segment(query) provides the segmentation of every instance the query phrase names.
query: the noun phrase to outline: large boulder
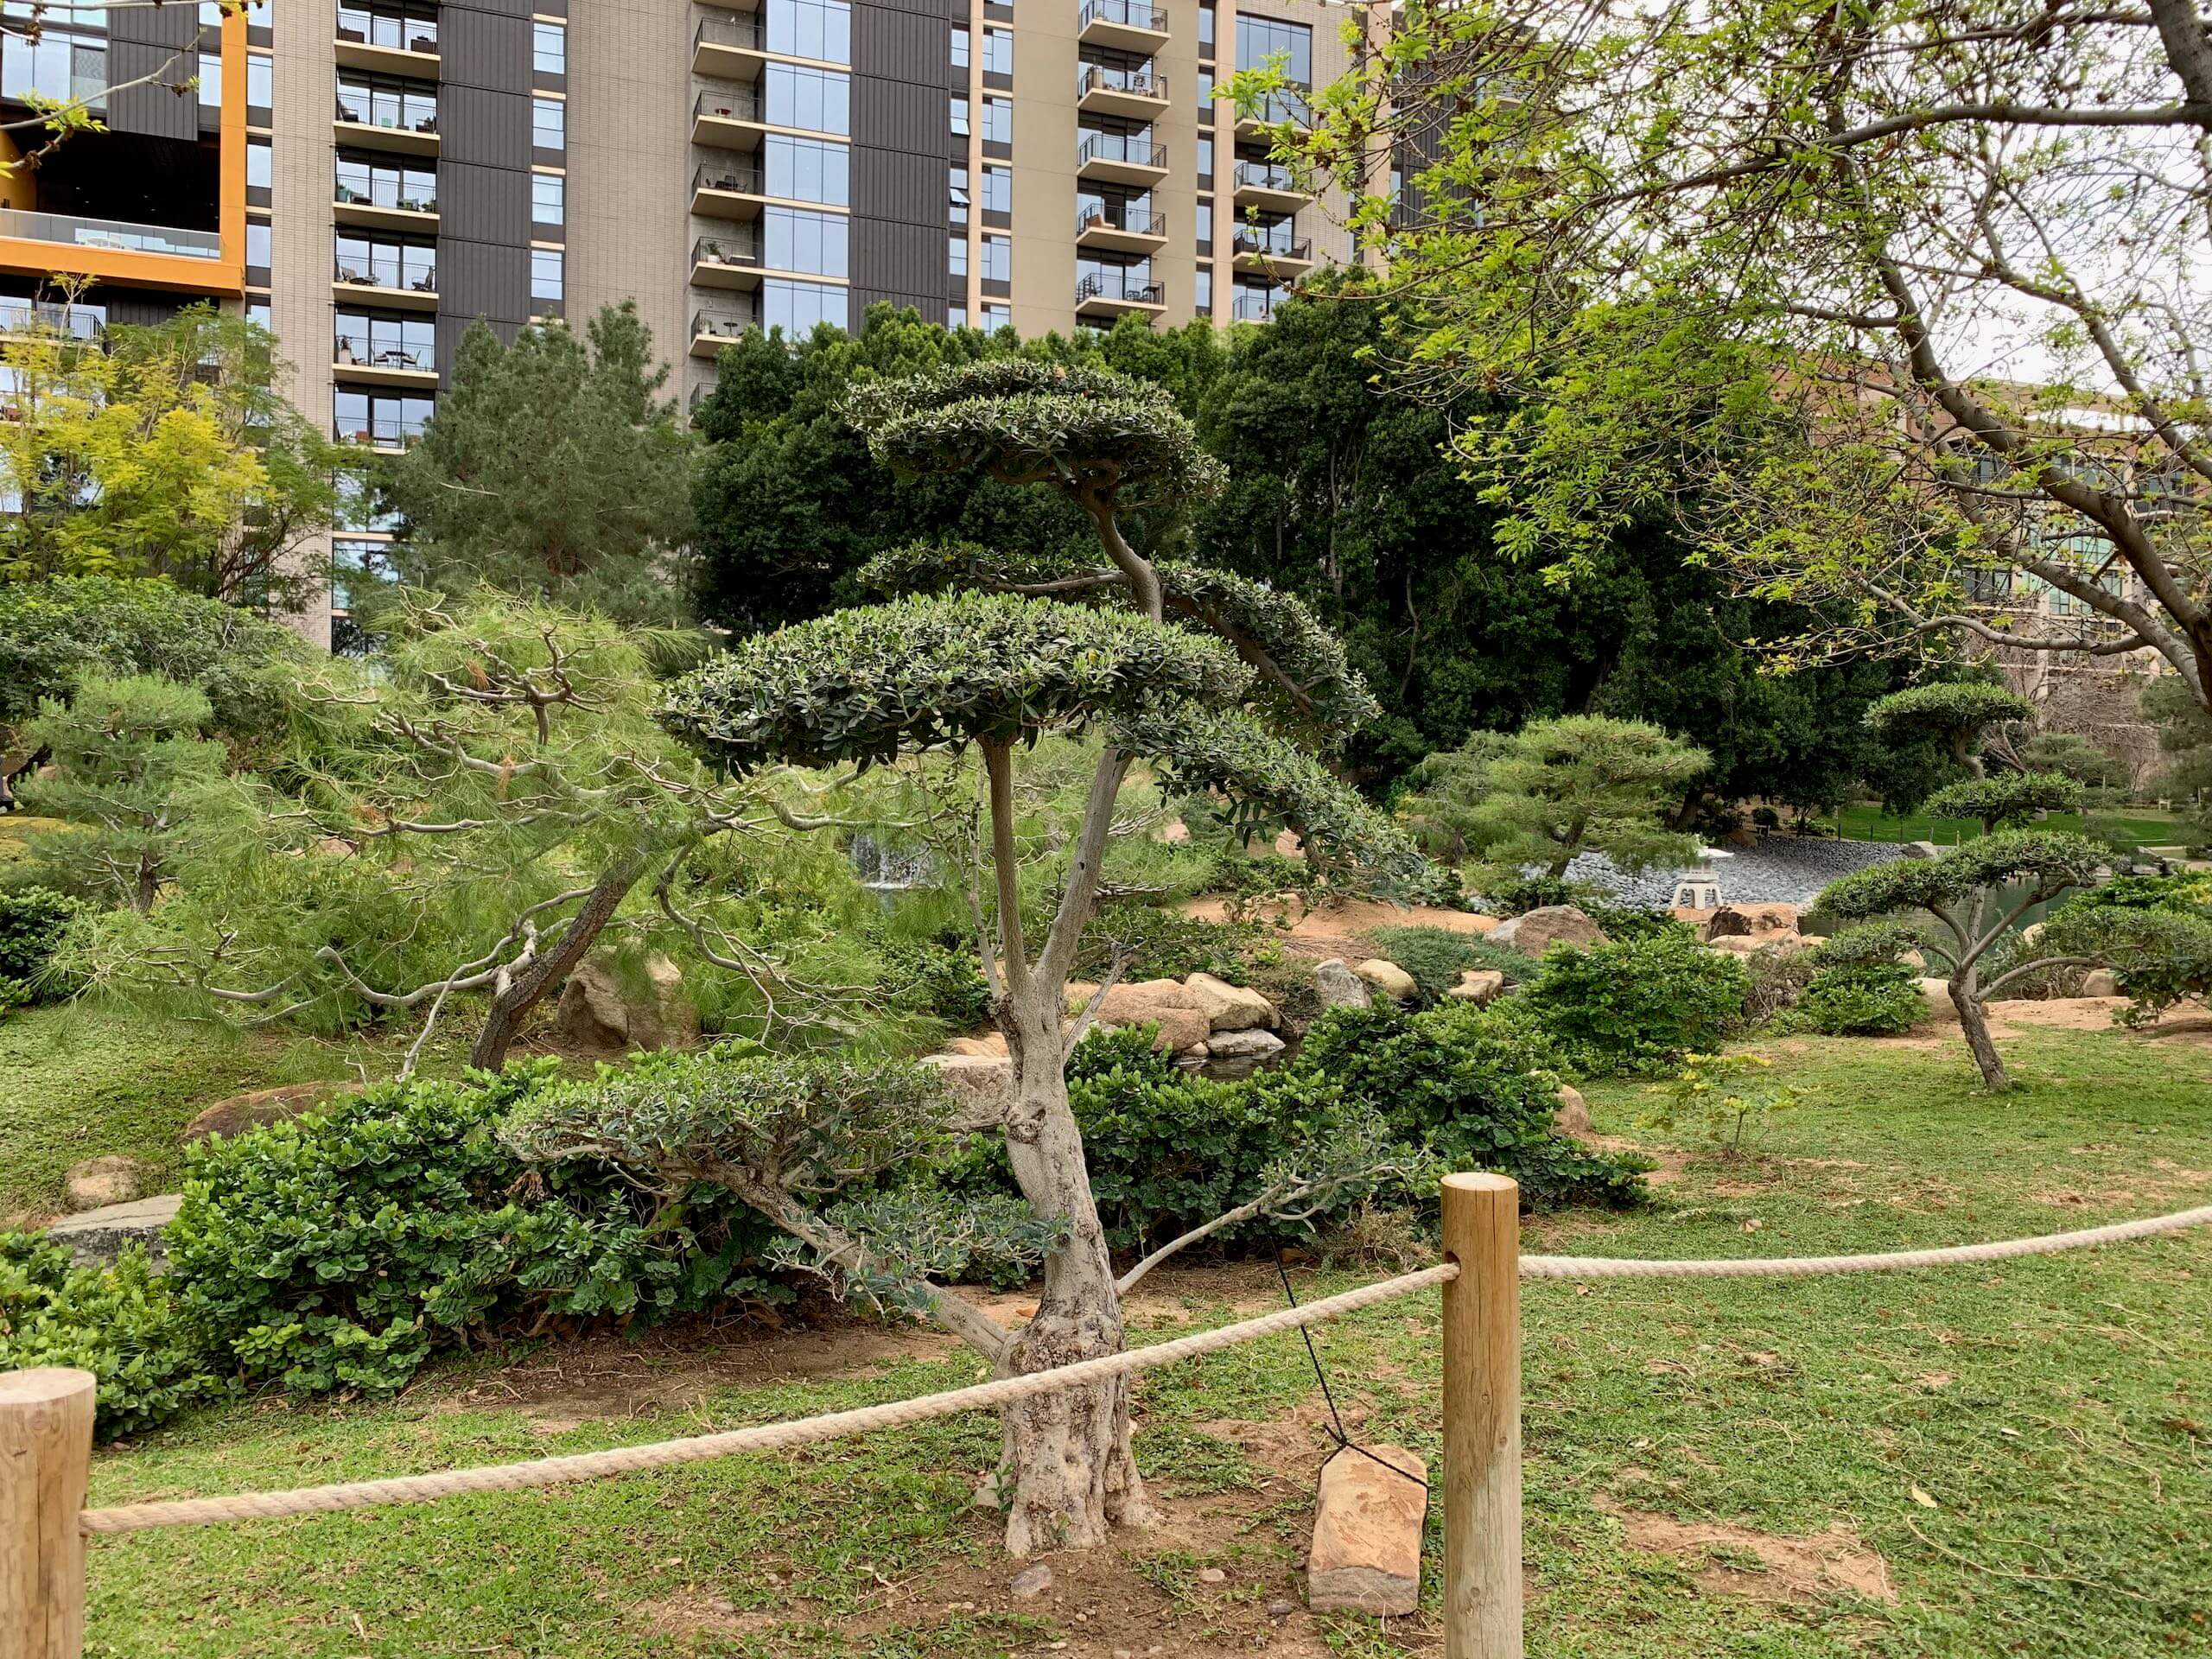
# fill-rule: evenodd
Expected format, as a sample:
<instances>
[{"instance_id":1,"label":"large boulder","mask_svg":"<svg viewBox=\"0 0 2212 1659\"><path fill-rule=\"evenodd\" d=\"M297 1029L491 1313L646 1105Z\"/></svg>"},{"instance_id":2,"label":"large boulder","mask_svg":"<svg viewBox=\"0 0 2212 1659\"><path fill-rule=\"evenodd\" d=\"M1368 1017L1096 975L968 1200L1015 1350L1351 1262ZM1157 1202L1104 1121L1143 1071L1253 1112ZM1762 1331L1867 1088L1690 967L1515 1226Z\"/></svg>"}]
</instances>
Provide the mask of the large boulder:
<instances>
[{"instance_id":1,"label":"large boulder","mask_svg":"<svg viewBox=\"0 0 2212 1659\"><path fill-rule=\"evenodd\" d=\"M1286 1046L1283 1039L1270 1032L1257 1028L1217 1032L1208 1040L1211 1058L1222 1060L1265 1060L1281 1052Z\"/></svg>"},{"instance_id":2,"label":"large boulder","mask_svg":"<svg viewBox=\"0 0 2212 1659\"><path fill-rule=\"evenodd\" d=\"M1373 994L1368 983L1341 958L1330 958L1315 965L1313 978L1316 993L1324 1008L1341 1007L1365 1008L1371 1005Z\"/></svg>"},{"instance_id":3,"label":"large boulder","mask_svg":"<svg viewBox=\"0 0 2212 1659\"><path fill-rule=\"evenodd\" d=\"M1541 957L1556 942L1583 947L1605 942L1606 936L1595 921L1576 906L1541 906L1507 920L1489 936L1493 943L1509 944L1531 957Z\"/></svg>"},{"instance_id":4,"label":"large boulder","mask_svg":"<svg viewBox=\"0 0 2212 1659\"><path fill-rule=\"evenodd\" d=\"M556 1025L564 1041L581 1050L620 1053L689 1046L700 1038L698 1011L683 993L680 970L667 957L654 954L645 963L645 987L636 992L623 984L606 961L588 960L572 971L563 986L556 1007Z\"/></svg>"},{"instance_id":5,"label":"large boulder","mask_svg":"<svg viewBox=\"0 0 2212 1659\"><path fill-rule=\"evenodd\" d=\"M1004 1122L1014 1098L1014 1070L1010 1058L974 1054L940 1053L924 1057L920 1063L936 1070L955 1104L955 1125L965 1128L981 1128Z\"/></svg>"},{"instance_id":6,"label":"large boulder","mask_svg":"<svg viewBox=\"0 0 2212 1659\"><path fill-rule=\"evenodd\" d=\"M1190 975L1183 985L1192 999L1208 1016L1211 1029L1217 1033L1244 1032L1260 1028L1274 1029L1280 1023L1276 1009L1265 995L1249 988L1235 986L1211 975L1200 972Z\"/></svg>"},{"instance_id":7,"label":"large boulder","mask_svg":"<svg viewBox=\"0 0 2212 1659\"><path fill-rule=\"evenodd\" d=\"M991 1058L1006 1058L1010 1051L1004 1033L995 1030L980 1035L955 1037L946 1043L944 1052L950 1055Z\"/></svg>"},{"instance_id":8,"label":"large boulder","mask_svg":"<svg viewBox=\"0 0 2212 1659\"><path fill-rule=\"evenodd\" d=\"M1941 1024L1960 1024L1960 1014L1947 979L1923 976L1917 982L1925 1006L1924 1020Z\"/></svg>"},{"instance_id":9,"label":"large boulder","mask_svg":"<svg viewBox=\"0 0 2212 1659\"><path fill-rule=\"evenodd\" d=\"M111 1263L129 1245L143 1244L158 1265L166 1262L165 1229L175 1217L182 1202L181 1194L170 1193L99 1208L58 1221L46 1230L48 1238L69 1249L79 1266L99 1266Z\"/></svg>"},{"instance_id":10,"label":"large boulder","mask_svg":"<svg viewBox=\"0 0 2212 1659\"><path fill-rule=\"evenodd\" d=\"M219 1135L229 1139L253 1128L290 1120L310 1111L336 1096L357 1090L360 1085L334 1079L281 1086L243 1094L223 1100L206 1108L188 1124L181 1137L187 1144Z\"/></svg>"},{"instance_id":11,"label":"large boulder","mask_svg":"<svg viewBox=\"0 0 2212 1659\"><path fill-rule=\"evenodd\" d=\"M1503 974L1498 969L1463 969L1459 983L1446 990L1446 996L1451 1000L1472 1003L1479 1007L1487 1006L1503 992L1505 982Z\"/></svg>"},{"instance_id":12,"label":"large boulder","mask_svg":"<svg viewBox=\"0 0 2212 1659\"><path fill-rule=\"evenodd\" d=\"M1359 963L1355 970L1360 978L1376 991L1395 1001L1403 1004L1415 1001L1419 995L1419 986L1411 975L1394 963L1383 958L1370 958Z\"/></svg>"},{"instance_id":13,"label":"large boulder","mask_svg":"<svg viewBox=\"0 0 2212 1659\"><path fill-rule=\"evenodd\" d=\"M2109 969L2099 968L2091 970L2083 977L2080 994L2084 997L2100 998L2116 997L2123 995L2115 972Z\"/></svg>"},{"instance_id":14,"label":"large boulder","mask_svg":"<svg viewBox=\"0 0 2212 1659\"><path fill-rule=\"evenodd\" d=\"M1713 912L1705 923L1704 934L1708 942L1725 938L1747 936L1752 931L1751 920L1741 911L1731 906L1724 906Z\"/></svg>"},{"instance_id":15,"label":"large boulder","mask_svg":"<svg viewBox=\"0 0 2212 1659\"><path fill-rule=\"evenodd\" d=\"M1719 952L1744 957L1764 951L1771 951L1779 954L1792 954L1814 948L1826 941L1823 938L1789 932L1769 932L1726 936L1709 940L1709 948Z\"/></svg>"},{"instance_id":16,"label":"large boulder","mask_svg":"<svg viewBox=\"0 0 2212 1659\"><path fill-rule=\"evenodd\" d=\"M1112 986L1107 990L1097 1017L1100 1024L1116 1028L1149 1024L1158 1027L1158 1047L1184 1052L1206 1043L1212 1029L1211 1019L1196 995L1174 979L1160 979Z\"/></svg>"},{"instance_id":17,"label":"large boulder","mask_svg":"<svg viewBox=\"0 0 2212 1659\"><path fill-rule=\"evenodd\" d=\"M145 1185L144 1173L137 1160L122 1154L108 1154L83 1160L69 1168L65 1177L65 1189L70 1211L82 1212L130 1202L140 1198Z\"/></svg>"},{"instance_id":18,"label":"large boulder","mask_svg":"<svg viewBox=\"0 0 2212 1659\"><path fill-rule=\"evenodd\" d=\"M1350 1611L1375 1615L1408 1615L1417 1611L1421 1574L1421 1545L1427 1499L1426 1464L1419 1456L1398 1446L1340 1448L1325 1465L1319 1484L1314 1526L1306 1566L1308 1604L1314 1611Z\"/></svg>"}]
</instances>

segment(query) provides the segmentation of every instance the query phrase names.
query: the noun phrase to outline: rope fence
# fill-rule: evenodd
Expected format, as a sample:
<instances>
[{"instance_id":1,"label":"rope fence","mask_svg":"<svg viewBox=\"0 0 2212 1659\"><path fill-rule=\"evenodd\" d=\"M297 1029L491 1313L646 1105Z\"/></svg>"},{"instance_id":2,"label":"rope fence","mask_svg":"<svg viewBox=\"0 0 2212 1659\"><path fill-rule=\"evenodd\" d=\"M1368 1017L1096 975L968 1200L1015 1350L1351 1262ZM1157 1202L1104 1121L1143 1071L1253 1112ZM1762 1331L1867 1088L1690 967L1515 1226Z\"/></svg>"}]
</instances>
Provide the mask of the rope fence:
<instances>
[{"instance_id":1,"label":"rope fence","mask_svg":"<svg viewBox=\"0 0 2212 1659\"><path fill-rule=\"evenodd\" d=\"M97 1381L87 1372L56 1369L0 1374L0 1565L14 1557L35 1569L28 1576L0 1573L0 1659L12 1659L10 1619L29 1633L29 1659L74 1659L81 1652L86 1536L339 1512L566 1484L817 1443L979 1411L1136 1375L1294 1329L1303 1329L1437 1286L1444 1289L1446 1659L1510 1659L1521 1654L1519 1425L1520 1281L1814 1276L1987 1263L2113 1244L2212 1224L2212 1205L2064 1233L1935 1249L1833 1256L1674 1260L1519 1254L1517 1185L1502 1176L1452 1175L1443 1182L1443 1263L1231 1325L1079 1363L897 1402L645 1445L460 1470L279 1491L85 1509Z\"/></svg>"}]
</instances>

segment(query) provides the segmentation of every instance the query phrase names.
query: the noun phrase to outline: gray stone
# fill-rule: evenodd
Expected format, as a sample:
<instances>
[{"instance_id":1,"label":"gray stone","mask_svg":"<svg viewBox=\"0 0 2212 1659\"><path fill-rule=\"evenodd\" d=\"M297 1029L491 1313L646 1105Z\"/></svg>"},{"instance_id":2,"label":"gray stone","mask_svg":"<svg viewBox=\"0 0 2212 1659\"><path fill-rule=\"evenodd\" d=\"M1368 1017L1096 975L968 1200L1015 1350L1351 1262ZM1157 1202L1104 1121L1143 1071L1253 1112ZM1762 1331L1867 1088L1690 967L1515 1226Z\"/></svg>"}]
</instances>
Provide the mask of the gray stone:
<instances>
[{"instance_id":1,"label":"gray stone","mask_svg":"<svg viewBox=\"0 0 2212 1659\"><path fill-rule=\"evenodd\" d=\"M1313 1539L1307 1562L1308 1605L1314 1611L1351 1611L1379 1615L1410 1615L1417 1607L1421 1573L1421 1542L1427 1502L1425 1462L1403 1447L1377 1445L1338 1451L1325 1464L1320 1478Z\"/></svg>"},{"instance_id":2,"label":"gray stone","mask_svg":"<svg viewBox=\"0 0 2212 1659\"><path fill-rule=\"evenodd\" d=\"M143 1170L136 1160L119 1154L107 1154L82 1161L68 1169L64 1180L70 1210L81 1212L127 1203L140 1197L144 1186Z\"/></svg>"},{"instance_id":3,"label":"gray stone","mask_svg":"<svg viewBox=\"0 0 2212 1659\"><path fill-rule=\"evenodd\" d=\"M1324 1007L1347 1007L1363 1009L1371 1005L1372 993L1368 984L1342 958L1332 958L1318 963L1314 970L1314 988Z\"/></svg>"},{"instance_id":4,"label":"gray stone","mask_svg":"<svg viewBox=\"0 0 2212 1659\"><path fill-rule=\"evenodd\" d=\"M1050 1565L1039 1562L1025 1568L1012 1579L1009 1586L1012 1595L1018 1599L1033 1599L1049 1590L1054 1580Z\"/></svg>"},{"instance_id":5,"label":"gray stone","mask_svg":"<svg viewBox=\"0 0 2212 1659\"><path fill-rule=\"evenodd\" d=\"M1902 843L1898 855L1906 859L1920 861L1931 861L1940 856L1942 849L1934 842L1923 840Z\"/></svg>"},{"instance_id":6,"label":"gray stone","mask_svg":"<svg viewBox=\"0 0 2212 1659\"><path fill-rule=\"evenodd\" d=\"M1208 1045L1212 1058L1217 1059L1265 1059L1281 1052L1286 1046L1282 1039L1271 1032L1257 1029L1217 1032Z\"/></svg>"},{"instance_id":7,"label":"gray stone","mask_svg":"<svg viewBox=\"0 0 2212 1659\"><path fill-rule=\"evenodd\" d=\"M130 1244L144 1244L158 1263L167 1259L163 1231L175 1217L181 1205L181 1194L165 1194L96 1209L58 1221L47 1230L47 1237L68 1249L79 1265L96 1266L111 1263Z\"/></svg>"},{"instance_id":8,"label":"gray stone","mask_svg":"<svg viewBox=\"0 0 2212 1659\"><path fill-rule=\"evenodd\" d=\"M940 1053L923 1057L921 1063L936 1070L956 1103L955 1128L982 1128L1002 1124L1014 1098L1014 1069L1010 1058L962 1053Z\"/></svg>"},{"instance_id":9,"label":"gray stone","mask_svg":"<svg viewBox=\"0 0 2212 1659\"><path fill-rule=\"evenodd\" d=\"M1360 978L1382 995L1399 1003L1411 1002L1419 997L1419 987L1410 974L1394 963L1383 958L1370 958L1359 963L1355 970Z\"/></svg>"},{"instance_id":10,"label":"gray stone","mask_svg":"<svg viewBox=\"0 0 2212 1659\"><path fill-rule=\"evenodd\" d=\"M1510 919L1490 935L1492 944L1506 944L1532 957L1541 957L1554 942L1584 947L1604 942L1606 937L1594 920L1575 906L1541 906Z\"/></svg>"},{"instance_id":11,"label":"gray stone","mask_svg":"<svg viewBox=\"0 0 2212 1659\"><path fill-rule=\"evenodd\" d=\"M2088 971L2082 981L2081 995L2085 997L2117 997L2123 995L2114 970L2101 968Z\"/></svg>"},{"instance_id":12,"label":"gray stone","mask_svg":"<svg viewBox=\"0 0 2212 1659\"><path fill-rule=\"evenodd\" d=\"M1287 1599L1279 1599L1269 1602L1267 1611L1270 1617L1277 1618L1286 1618L1295 1611L1295 1604Z\"/></svg>"},{"instance_id":13,"label":"gray stone","mask_svg":"<svg viewBox=\"0 0 2212 1659\"><path fill-rule=\"evenodd\" d=\"M556 1007L556 1024L563 1038L578 1048L615 1053L655 1051L692 1045L701 1034L698 1011L683 994L680 970L668 958L655 954L645 963L645 988L634 991L620 982L607 962L589 959L572 971L563 988Z\"/></svg>"}]
</instances>

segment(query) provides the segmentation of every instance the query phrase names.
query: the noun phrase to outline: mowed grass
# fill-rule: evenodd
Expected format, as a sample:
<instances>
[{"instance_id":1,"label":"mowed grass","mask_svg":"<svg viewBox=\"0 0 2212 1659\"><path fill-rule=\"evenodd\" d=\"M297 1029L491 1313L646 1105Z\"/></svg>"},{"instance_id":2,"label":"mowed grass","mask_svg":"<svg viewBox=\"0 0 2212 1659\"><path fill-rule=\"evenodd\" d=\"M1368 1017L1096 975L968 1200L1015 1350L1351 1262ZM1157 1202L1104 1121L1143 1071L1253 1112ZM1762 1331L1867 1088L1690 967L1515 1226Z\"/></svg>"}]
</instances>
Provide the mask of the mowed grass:
<instances>
[{"instance_id":1,"label":"mowed grass","mask_svg":"<svg viewBox=\"0 0 2212 1659\"><path fill-rule=\"evenodd\" d=\"M1529 1653L1672 1659L2025 1655L2120 1659L2212 1652L2212 1231L2090 1253L1914 1275L1528 1286L1523 1370ZM1389 1623L1265 1610L1295 1592L1323 1440L1313 1373L1294 1336L1157 1372L1141 1384L1139 1452L1171 1524L1092 1559L1058 1558L1052 1594L1012 1601L992 1522L969 1503L996 1448L995 1422L974 1417L810 1449L573 1487L336 1516L96 1539L92 1548L91 1655L548 1659L791 1659L823 1654L963 1659L1026 1652L1351 1655L1439 1652L1438 1514L1431 1503L1423 1615ZM1957 1045L1799 1040L1769 1047L1811 1103L1773 1124L1751 1158L1683 1166L1647 1213L1545 1219L1528 1229L1525 1248L1661 1257L1848 1251L2006 1237L2212 1202L2212 1049L2106 1033L2037 1033L2006 1045L2023 1085L2001 1099L1980 1096ZM616 1397L594 1414L506 1399L494 1360L452 1368L391 1403L266 1401L208 1416L99 1459L94 1502L265 1488L541 1456L902 1397L975 1380L974 1361L912 1351L872 1368L766 1386L715 1388L679 1411ZM1413 1446L1440 1473L1436 1308L1420 1295L1326 1327L1319 1349L1359 1435ZM1790 1585L1743 1538L1833 1542L1880 1559L1894 1601L1823 1580ZM1152 1307L1145 1336L1230 1319L1267 1282L1248 1269L1182 1278L1183 1309ZM1598 1126L1683 1160L1637 1130L1638 1089L1590 1090ZM1713 1545L1646 1548L1653 1517L1746 1529ZM1388 1271L1346 1268L1297 1275L1306 1297ZM583 1362L559 1349L532 1360L533 1374Z\"/></svg>"},{"instance_id":2,"label":"mowed grass","mask_svg":"<svg viewBox=\"0 0 2212 1659\"><path fill-rule=\"evenodd\" d=\"M1921 813L1893 817L1872 803L1857 803L1822 818L1845 838L1895 842L1923 840L1947 846L1977 838L1982 833L1979 820L1940 817ZM2191 839L2189 829L2176 816L2139 810L2117 812L2051 813L2040 827L2083 834L2126 846L2182 844Z\"/></svg>"}]
</instances>

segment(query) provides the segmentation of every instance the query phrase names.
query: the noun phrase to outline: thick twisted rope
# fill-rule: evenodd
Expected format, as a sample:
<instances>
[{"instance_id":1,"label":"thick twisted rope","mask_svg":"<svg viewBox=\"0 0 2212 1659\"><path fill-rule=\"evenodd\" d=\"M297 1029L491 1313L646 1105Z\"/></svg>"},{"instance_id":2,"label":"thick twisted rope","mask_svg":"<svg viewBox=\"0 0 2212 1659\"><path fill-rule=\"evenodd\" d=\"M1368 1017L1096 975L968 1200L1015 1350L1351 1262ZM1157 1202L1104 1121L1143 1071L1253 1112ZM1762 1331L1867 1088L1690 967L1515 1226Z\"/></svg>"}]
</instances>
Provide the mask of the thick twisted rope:
<instances>
[{"instance_id":1,"label":"thick twisted rope","mask_svg":"<svg viewBox=\"0 0 2212 1659\"><path fill-rule=\"evenodd\" d=\"M1304 1305L1151 1346L926 1396L807 1418L623 1448L443 1472L221 1497L155 1502L82 1511L82 1530L99 1534L328 1513L486 1492L527 1489L664 1468L735 1454L810 1444L977 1411L1144 1372L1276 1333L1322 1322L1452 1280L1460 1269L1448 1262ZM2119 1243L2212 1224L2212 1205L2177 1213L2062 1234L1930 1249L1825 1257L1676 1260L1522 1255L1520 1275L1538 1280L1778 1276L1898 1270L1993 1262Z\"/></svg>"}]
</instances>

